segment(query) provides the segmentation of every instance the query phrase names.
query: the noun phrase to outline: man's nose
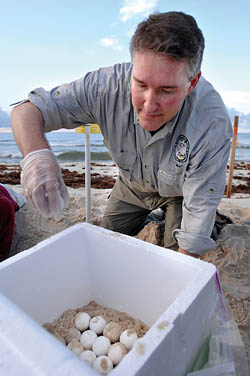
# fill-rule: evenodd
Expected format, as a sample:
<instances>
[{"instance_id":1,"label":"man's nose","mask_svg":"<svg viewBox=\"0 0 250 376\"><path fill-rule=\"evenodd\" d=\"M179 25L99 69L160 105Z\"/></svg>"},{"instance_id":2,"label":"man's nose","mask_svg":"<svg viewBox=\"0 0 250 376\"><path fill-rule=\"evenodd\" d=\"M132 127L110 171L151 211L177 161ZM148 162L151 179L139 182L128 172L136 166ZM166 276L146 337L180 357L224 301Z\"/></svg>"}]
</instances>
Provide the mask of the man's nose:
<instances>
[{"instance_id":1,"label":"man's nose","mask_svg":"<svg viewBox=\"0 0 250 376\"><path fill-rule=\"evenodd\" d=\"M157 95L154 91L150 90L149 90L145 93L144 100L144 108L147 113L152 113L156 111L158 109L159 105L157 99Z\"/></svg>"}]
</instances>

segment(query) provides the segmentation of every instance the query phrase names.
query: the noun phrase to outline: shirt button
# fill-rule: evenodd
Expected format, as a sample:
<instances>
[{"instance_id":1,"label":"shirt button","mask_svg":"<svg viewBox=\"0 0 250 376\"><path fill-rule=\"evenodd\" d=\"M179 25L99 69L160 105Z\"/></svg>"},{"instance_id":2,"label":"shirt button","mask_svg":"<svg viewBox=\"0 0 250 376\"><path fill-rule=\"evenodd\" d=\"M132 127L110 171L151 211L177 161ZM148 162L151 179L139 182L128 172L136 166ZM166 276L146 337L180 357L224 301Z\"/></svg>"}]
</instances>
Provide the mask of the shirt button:
<instances>
[{"instance_id":1,"label":"shirt button","mask_svg":"<svg viewBox=\"0 0 250 376\"><path fill-rule=\"evenodd\" d=\"M149 181L147 179L146 183L149 184Z\"/></svg>"},{"instance_id":2,"label":"shirt button","mask_svg":"<svg viewBox=\"0 0 250 376\"><path fill-rule=\"evenodd\" d=\"M144 166L146 169L150 167L147 165Z\"/></svg>"}]
</instances>

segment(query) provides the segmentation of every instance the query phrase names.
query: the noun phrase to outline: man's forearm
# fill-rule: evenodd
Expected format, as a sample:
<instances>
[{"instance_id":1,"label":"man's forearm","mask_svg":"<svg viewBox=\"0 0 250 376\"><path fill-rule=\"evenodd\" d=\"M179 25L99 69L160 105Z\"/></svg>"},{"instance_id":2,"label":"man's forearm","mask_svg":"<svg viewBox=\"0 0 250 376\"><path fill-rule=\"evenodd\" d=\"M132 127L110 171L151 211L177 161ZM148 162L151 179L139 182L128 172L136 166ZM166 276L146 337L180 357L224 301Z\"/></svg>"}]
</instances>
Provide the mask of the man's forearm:
<instances>
[{"instance_id":1,"label":"man's forearm","mask_svg":"<svg viewBox=\"0 0 250 376\"><path fill-rule=\"evenodd\" d=\"M12 127L13 132L16 142L24 156L33 151L46 148L49 149L49 145L44 135L43 128L43 118L41 112L32 103L28 102L20 105L14 108L11 113Z\"/></svg>"}]
</instances>

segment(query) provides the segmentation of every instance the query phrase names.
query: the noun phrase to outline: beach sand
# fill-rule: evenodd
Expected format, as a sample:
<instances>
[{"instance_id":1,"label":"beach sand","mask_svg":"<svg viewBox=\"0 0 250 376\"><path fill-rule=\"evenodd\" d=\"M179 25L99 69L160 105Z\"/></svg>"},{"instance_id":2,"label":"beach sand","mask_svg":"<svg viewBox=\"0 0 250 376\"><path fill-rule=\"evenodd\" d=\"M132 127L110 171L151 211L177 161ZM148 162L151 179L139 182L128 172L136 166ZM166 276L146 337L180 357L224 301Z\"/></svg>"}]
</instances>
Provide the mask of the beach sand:
<instances>
[{"instance_id":1,"label":"beach sand","mask_svg":"<svg viewBox=\"0 0 250 376\"><path fill-rule=\"evenodd\" d=\"M211 251L203 257L204 261L212 262L219 269L224 295L232 310L234 318L240 331L241 337L244 343L250 368L250 278L249 274L250 266L250 176L248 170L241 164L235 164L232 194L231 198L223 197L219 206L220 213L230 216L234 224L225 226L216 244L216 251ZM62 218L57 222L52 219L44 219L27 203L17 214L15 235L11 249L11 256L30 248L39 242L75 224L86 220L85 203L84 172L84 163L63 163L61 165L65 181L69 191L70 199L70 207L64 210ZM97 164L91 163L91 179L92 183L91 194L91 224L100 225L107 202L108 196L118 174L117 168L113 163ZM0 170L0 182L8 185L18 193L22 193L19 177L20 171L18 165L1 165ZM145 240L160 244L156 235L150 238L152 234Z\"/></svg>"}]
</instances>

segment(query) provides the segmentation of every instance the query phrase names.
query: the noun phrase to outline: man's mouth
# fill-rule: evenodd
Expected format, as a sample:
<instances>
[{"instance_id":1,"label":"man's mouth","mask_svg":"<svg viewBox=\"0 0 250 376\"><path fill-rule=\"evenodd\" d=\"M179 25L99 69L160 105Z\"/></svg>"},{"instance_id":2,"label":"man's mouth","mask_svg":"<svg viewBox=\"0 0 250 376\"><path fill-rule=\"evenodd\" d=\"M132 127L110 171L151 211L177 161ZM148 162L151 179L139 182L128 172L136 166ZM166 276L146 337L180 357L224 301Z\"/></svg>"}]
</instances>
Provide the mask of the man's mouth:
<instances>
[{"instance_id":1,"label":"man's mouth","mask_svg":"<svg viewBox=\"0 0 250 376\"><path fill-rule=\"evenodd\" d=\"M150 118L148 119L152 118L151 119L161 116L161 114L159 113L147 113L142 110L141 111L141 115L145 118Z\"/></svg>"}]
</instances>

